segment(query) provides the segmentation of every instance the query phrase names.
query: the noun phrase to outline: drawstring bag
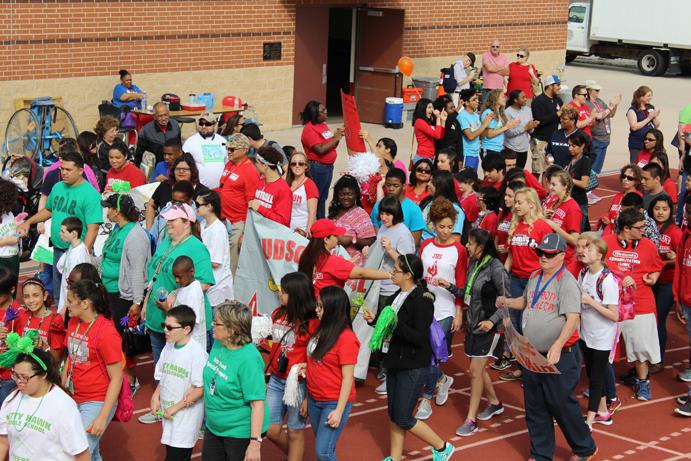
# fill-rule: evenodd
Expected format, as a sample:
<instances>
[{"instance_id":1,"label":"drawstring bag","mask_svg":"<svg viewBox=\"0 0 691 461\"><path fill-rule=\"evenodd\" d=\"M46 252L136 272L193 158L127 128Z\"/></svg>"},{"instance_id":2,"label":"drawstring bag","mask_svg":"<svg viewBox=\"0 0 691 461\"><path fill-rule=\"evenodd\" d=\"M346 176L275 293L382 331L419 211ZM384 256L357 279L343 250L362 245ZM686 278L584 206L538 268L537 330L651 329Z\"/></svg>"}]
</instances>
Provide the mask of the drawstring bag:
<instances>
[{"instance_id":1,"label":"drawstring bag","mask_svg":"<svg viewBox=\"0 0 691 461\"><path fill-rule=\"evenodd\" d=\"M441 326L437 320L433 317L430 327L430 344L432 351L434 363L446 363L448 360L448 349L446 340L446 336Z\"/></svg>"}]
</instances>

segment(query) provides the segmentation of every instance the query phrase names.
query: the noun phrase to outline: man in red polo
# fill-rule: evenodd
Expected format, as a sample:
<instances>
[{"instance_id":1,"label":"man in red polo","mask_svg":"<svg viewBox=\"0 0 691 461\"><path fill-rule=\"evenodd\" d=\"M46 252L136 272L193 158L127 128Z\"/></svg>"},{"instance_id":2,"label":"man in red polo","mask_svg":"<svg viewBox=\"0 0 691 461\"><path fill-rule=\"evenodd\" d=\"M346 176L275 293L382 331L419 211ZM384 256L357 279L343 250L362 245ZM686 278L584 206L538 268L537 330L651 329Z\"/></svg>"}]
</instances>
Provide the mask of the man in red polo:
<instances>
[{"instance_id":1,"label":"man in red polo","mask_svg":"<svg viewBox=\"0 0 691 461\"><path fill-rule=\"evenodd\" d=\"M237 268L239 255L239 250L248 208L248 202L254 198L259 178L258 173L254 165L246 155L250 145L248 138L242 134L233 134L227 138L226 147L229 160L225 166L223 173L220 179L220 186L217 190L221 196L222 210L222 217L225 221L230 233L230 248L231 270L234 275Z\"/></svg>"}]
</instances>

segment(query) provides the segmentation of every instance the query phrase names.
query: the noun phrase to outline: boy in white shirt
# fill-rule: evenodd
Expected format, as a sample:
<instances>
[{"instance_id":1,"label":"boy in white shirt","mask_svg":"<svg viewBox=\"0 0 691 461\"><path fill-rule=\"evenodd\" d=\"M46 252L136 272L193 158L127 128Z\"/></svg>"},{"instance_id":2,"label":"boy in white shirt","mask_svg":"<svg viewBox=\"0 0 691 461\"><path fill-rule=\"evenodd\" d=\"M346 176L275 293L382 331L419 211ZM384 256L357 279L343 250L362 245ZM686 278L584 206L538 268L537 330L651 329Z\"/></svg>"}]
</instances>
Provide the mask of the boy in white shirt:
<instances>
[{"instance_id":1,"label":"boy in white shirt","mask_svg":"<svg viewBox=\"0 0 691 461\"><path fill-rule=\"evenodd\" d=\"M199 281L195 279L195 268L192 259L187 256L179 256L173 263L172 271L179 289L175 290L169 295L168 306L178 306L183 305L187 306L193 310L196 316L196 322L192 331L192 338L206 350L206 307L203 290Z\"/></svg>"},{"instance_id":2,"label":"boy in white shirt","mask_svg":"<svg viewBox=\"0 0 691 461\"><path fill-rule=\"evenodd\" d=\"M62 282L60 286L60 295L58 308L58 312L64 319L65 315L65 305L67 298L67 278L75 266L82 263L91 263L91 258L87 248L81 239L83 225L81 220L76 217L68 217L63 220L60 227L60 238L69 245L67 249L59 259L57 265L57 269L62 275Z\"/></svg>"},{"instance_id":3,"label":"boy in white shirt","mask_svg":"<svg viewBox=\"0 0 691 461\"><path fill-rule=\"evenodd\" d=\"M192 332L196 322L195 312L188 306L180 305L170 309L166 314L164 329L166 344L155 367L155 378L159 383L151 399L150 405L152 413L161 415L163 429L161 442L166 448L166 460L190 460L204 418L203 391L203 372L208 356L204 348L192 338Z\"/></svg>"}]
</instances>

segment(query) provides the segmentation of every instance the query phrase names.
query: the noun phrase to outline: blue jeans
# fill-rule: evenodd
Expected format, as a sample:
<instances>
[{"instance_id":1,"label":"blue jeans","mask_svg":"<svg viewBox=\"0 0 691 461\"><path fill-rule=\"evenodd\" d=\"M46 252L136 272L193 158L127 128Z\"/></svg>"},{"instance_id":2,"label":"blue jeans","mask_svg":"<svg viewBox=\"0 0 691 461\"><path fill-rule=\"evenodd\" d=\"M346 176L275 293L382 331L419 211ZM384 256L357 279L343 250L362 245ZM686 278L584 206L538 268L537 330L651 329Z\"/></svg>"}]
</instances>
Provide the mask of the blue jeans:
<instances>
[{"instance_id":1,"label":"blue jeans","mask_svg":"<svg viewBox=\"0 0 691 461\"><path fill-rule=\"evenodd\" d=\"M668 283L664 284L658 284L653 287L655 298L657 313L657 326L660 349L661 362L664 362L664 355L666 347L667 337L666 321L669 313L673 306L674 302L672 288L672 283Z\"/></svg>"},{"instance_id":2,"label":"blue jeans","mask_svg":"<svg viewBox=\"0 0 691 461\"><path fill-rule=\"evenodd\" d=\"M317 207L317 219L321 219L325 217L325 206L332 180L334 166L320 163L315 161L310 161L310 172L319 192L319 195Z\"/></svg>"},{"instance_id":3,"label":"blue jeans","mask_svg":"<svg viewBox=\"0 0 691 461\"><path fill-rule=\"evenodd\" d=\"M164 334L149 330L150 340L152 348L152 352L154 363L154 368L157 363L160 357L162 351L166 344L165 336Z\"/></svg>"},{"instance_id":4,"label":"blue jeans","mask_svg":"<svg viewBox=\"0 0 691 461\"><path fill-rule=\"evenodd\" d=\"M479 164L479 157L473 156L466 156L464 159L464 168L471 168L477 171Z\"/></svg>"},{"instance_id":5,"label":"blue jeans","mask_svg":"<svg viewBox=\"0 0 691 461\"><path fill-rule=\"evenodd\" d=\"M4 402L8 395L17 388L16 382L11 379L9 380L0 380L0 402Z\"/></svg>"},{"instance_id":6,"label":"blue jeans","mask_svg":"<svg viewBox=\"0 0 691 461\"><path fill-rule=\"evenodd\" d=\"M443 373L440 369L438 364L432 364L430 367L430 371L425 384L425 388L423 394L423 398L430 399L434 396L436 385ZM451 325L454 319L452 315L439 321L438 322L445 334L447 345L450 349L451 335Z\"/></svg>"},{"instance_id":7,"label":"blue jeans","mask_svg":"<svg viewBox=\"0 0 691 461\"><path fill-rule=\"evenodd\" d=\"M606 154L607 149L610 143L608 142L604 142L593 139L592 142L592 149L595 156L595 160L593 164L591 169L597 173L601 173L603 166Z\"/></svg>"},{"instance_id":8,"label":"blue jeans","mask_svg":"<svg viewBox=\"0 0 691 461\"><path fill-rule=\"evenodd\" d=\"M681 226L683 220L684 210L684 204L687 194L685 186L686 180L688 176L688 172L683 172L681 178L682 183L680 192L678 198L678 204L676 212L676 221L677 225Z\"/></svg>"},{"instance_id":9,"label":"blue jeans","mask_svg":"<svg viewBox=\"0 0 691 461\"><path fill-rule=\"evenodd\" d=\"M265 405L269 407L270 420L270 424L282 426L287 414L287 425L289 430L300 430L305 428L307 419L299 414L302 399L297 406L291 406L287 405L282 401L285 393L286 380L275 375L271 375L267 385ZM306 394L306 384L304 380L298 383L302 397Z\"/></svg>"},{"instance_id":10,"label":"blue jeans","mask_svg":"<svg viewBox=\"0 0 691 461\"><path fill-rule=\"evenodd\" d=\"M44 262L42 270L37 273L37 277L43 282L47 292L53 296L53 265L45 264Z\"/></svg>"},{"instance_id":11,"label":"blue jeans","mask_svg":"<svg viewBox=\"0 0 691 461\"><path fill-rule=\"evenodd\" d=\"M510 274L510 296L513 298L522 297L528 282L530 278L520 278L513 274ZM513 325L518 332L522 334L522 310L509 309L509 315Z\"/></svg>"},{"instance_id":12,"label":"blue jeans","mask_svg":"<svg viewBox=\"0 0 691 461\"><path fill-rule=\"evenodd\" d=\"M616 398L616 392L615 377L614 370L612 365L608 360L607 367L605 373L604 390L604 394L608 402Z\"/></svg>"},{"instance_id":13,"label":"blue jeans","mask_svg":"<svg viewBox=\"0 0 691 461\"><path fill-rule=\"evenodd\" d=\"M327 425L328 416L337 406L337 401L317 401L308 395L308 410L311 423L315 438L315 452L317 461L337 461L335 453L337 441L346 423L352 408L352 404L350 402L346 404L339 426L335 429Z\"/></svg>"},{"instance_id":14,"label":"blue jeans","mask_svg":"<svg viewBox=\"0 0 691 461\"><path fill-rule=\"evenodd\" d=\"M57 268L57 263L62 255L65 253L65 250L53 247L53 255L52 278L53 296L56 306L59 305L60 290L62 277L60 273ZM66 279L70 274L64 274Z\"/></svg>"},{"instance_id":15,"label":"blue jeans","mask_svg":"<svg viewBox=\"0 0 691 461\"><path fill-rule=\"evenodd\" d=\"M386 381L387 395L388 396L387 407L389 419L403 429L407 431L413 428L417 422L413 415L414 409L417 404L420 388L427 380L429 372L428 366L423 368L407 369L389 369L387 375Z\"/></svg>"},{"instance_id":16,"label":"blue jeans","mask_svg":"<svg viewBox=\"0 0 691 461\"><path fill-rule=\"evenodd\" d=\"M96 418L100 412L105 402L89 401L77 405L80 413L84 429L87 429ZM91 456L91 461L101 461L102 459L100 453L99 442L102 436L95 436L87 433L87 439ZM115 412L115 405L109 415L106 422L106 426L111 422Z\"/></svg>"}]
</instances>

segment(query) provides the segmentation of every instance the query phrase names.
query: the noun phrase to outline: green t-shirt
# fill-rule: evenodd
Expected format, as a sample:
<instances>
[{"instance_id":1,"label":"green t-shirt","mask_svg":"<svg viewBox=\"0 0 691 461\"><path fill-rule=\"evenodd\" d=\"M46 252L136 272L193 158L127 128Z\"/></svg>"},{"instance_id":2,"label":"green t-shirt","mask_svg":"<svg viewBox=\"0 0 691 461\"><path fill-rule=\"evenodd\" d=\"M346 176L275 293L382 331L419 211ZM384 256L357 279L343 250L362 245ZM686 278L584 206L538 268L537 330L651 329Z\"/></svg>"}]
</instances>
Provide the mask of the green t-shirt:
<instances>
[{"instance_id":1,"label":"green t-shirt","mask_svg":"<svg viewBox=\"0 0 691 461\"><path fill-rule=\"evenodd\" d=\"M266 397L266 385L264 375L264 363L260 354L254 344L249 343L235 350L231 350L216 341L213 346L203 373L204 381L204 401L206 416L206 425L213 434L220 437L249 438L251 434L251 411L250 402L260 400L264 401ZM268 429L270 420L268 406L265 404L262 433Z\"/></svg>"},{"instance_id":2,"label":"green t-shirt","mask_svg":"<svg viewBox=\"0 0 691 461\"><path fill-rule=\"evenodd\" d=\"M82 180L81 184L74 186L68 186L62 181L58 182L53 188L46 203L46 208L52 212L51 223L51 240L57 249L66 249L69 245L60 238L60 225L65 218L73 216L79 218L83 224L81 239L83 241L86 235L87 225L92 224L99 224L103 222L103 208L101 204L101 195L89 182Z\"/></svg>"},{"instance_id":3,"label":"green t-shirt","mask_svg":"<svg viewBox=\"0 0 691 461\"><path fill-rule=\"evenodd\" d=\"M154 255L147 265L147 280L152 281L155 271L161 260L165 257L161 269L149 294L146 309L146 327L153 331L162 333L161 323L165 320L164 312L156 306L156 298L158 290L163 287L168 293L178 288L172 272L172 266L176 258L184 255L192 259L195 270L195 279L204 284L215 285L215 280L208 250L204 244L196 237L192 235L172 248L170 239L167 235L158 246ZM213 320L211 306L205 292L204 296L206 323L206 330L211 329Z\"/></svg>"},{"instance_id":4,"label":"green t-shirt","mask_svg":"<svg viewBox=\"0 0 691 461\"><path fill-rule=\"evenodd\" d=\"M107 292L112 293L119 293L119 280L120 266L125 239L136 224L133 222L129 222L122 228L115 226L106 240L103 247L101 269L103 282Z\"/></svg>"}]
</instances>

